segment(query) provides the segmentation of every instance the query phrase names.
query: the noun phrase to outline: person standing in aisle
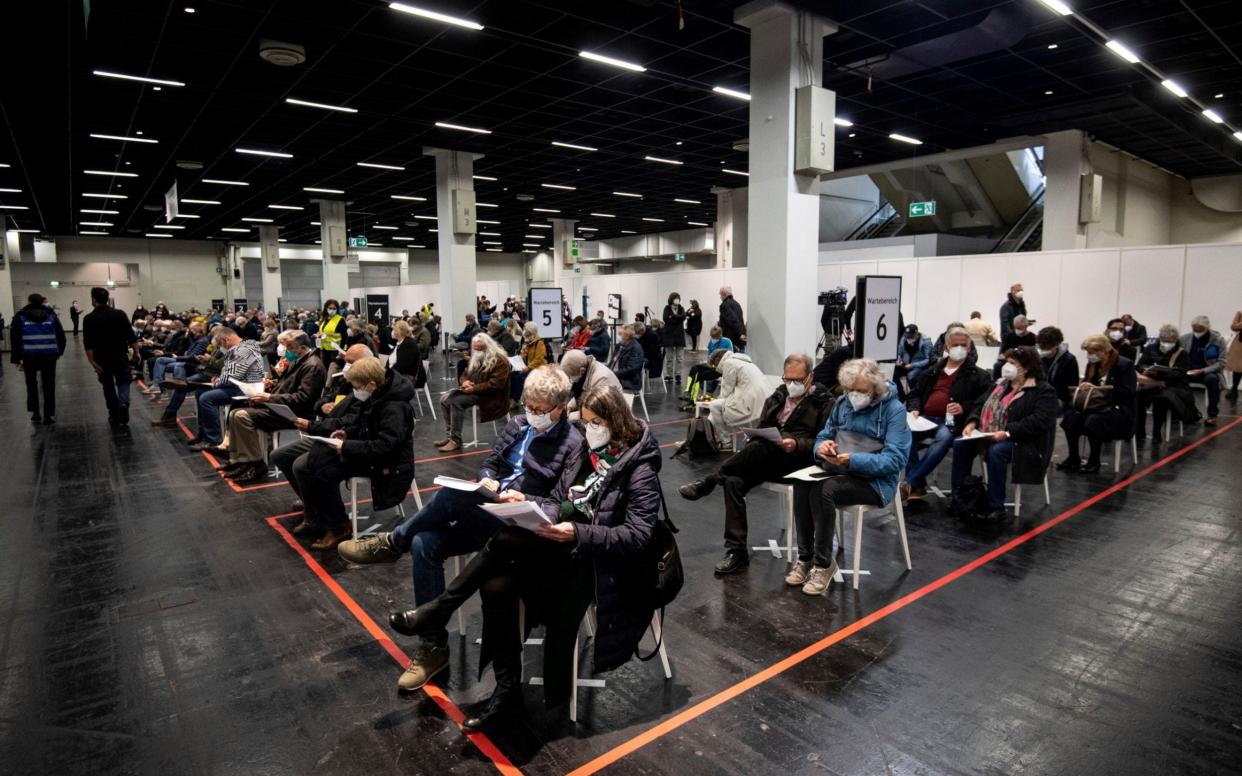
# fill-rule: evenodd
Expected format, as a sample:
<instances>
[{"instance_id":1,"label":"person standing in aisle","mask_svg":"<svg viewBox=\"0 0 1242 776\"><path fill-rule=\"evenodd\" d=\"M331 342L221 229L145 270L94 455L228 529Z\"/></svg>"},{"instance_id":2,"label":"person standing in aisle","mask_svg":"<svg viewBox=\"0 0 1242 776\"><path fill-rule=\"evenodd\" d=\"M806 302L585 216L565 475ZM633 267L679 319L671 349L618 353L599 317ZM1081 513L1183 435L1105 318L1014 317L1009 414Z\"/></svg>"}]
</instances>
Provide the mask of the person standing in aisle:
<instances>
[{"instance_id":1,"label":"person standing in aisle","mask_svg":"<svg viewBox=\"0 0 1242 776\"><path fill-rule=\"evenodd\" d=\"M90 291L94 310L83 318L83 346L88 361L97 374L103 389L104 399L109 411L109 424L115 428L127 427L129 420L131 361L140 359L136 336L128 316L110 306L108 289L95 287Z\"/></svg>"},{"instance_id":2,"label":"person standing in aisle","mask_svg":"<svg viewBox=\"0 0 1242 776\"><path fill-rule=\"evenodd\" d=\"M25 375L27 395L27 408L31 413L32 423L54 424L55 406L55 383L56 363L66 348L66 337L62 326L54 311L45 304L46 298L36 292L28 296L28 304L13 316L11 340L12 353L11 360ZM42 376L43 414L40 413L39 390L39 377Z\"/></svg>"},{"instance_id":3,"label":"person standing in aisle","mask_svg":"<svg viewBox=\"0 0 1242 776\"><path fill-rule=\"evenodd\" d=\"M698 300L691 299L689 305L686 315L685 330L690 339L690 348L691 352L696 352L703 325L702 312Z\"/></svg>"},{"instance_id":4,"label":"person standing in aisle","mask_svg":"<svg viewBox=\"0 0 1242 776\"><path fill-rule=\"evenodd\" d=\"M732 288L724 285L719 292L721 300L718 326L722 329L724 336L730 340L733 344L735 352L744 353L746 344L745 328L741 306L733 296Z\"/></svg>"},{"instance_id":5,"label":"person standing in aisle","mask_svg":"<svg viewBox=\"0 0 1242 776\"><path fill-rule=\"evenodd\" d=\"M1002 343L1006 336L1014 331L1014 319L1018 316L1026 316L1027 312L1024 297L1024 291L1022 283L1015 283L1011 287L1006 299L1000 308L999 314L1000 322L1000 334Z\"/></svg>"},{"instance_id":6,"label":"person standing in aisle","mask_svg":"<svg viewBox=\"0 0 1242 776\"><path fill-rule=\"evenodd\" d=\"M77 300L74 300L71 305L70 311L70 315L73 326L73 334L76 338L79 333L81 313L81 309Z\"/></svg>"},{"instance_id":7,"label":"person standing in aisle","mask_svg":"<svg viewBox=\"0 0 1242 776\"><path fill-rule=\"evenodd\" d=\"M664 379L666 383L672 381L676 387L681 385L680 371L682 363L682 356L685 346L685 325L688 311L680 305L680 295L676 292L671 292L663 312L663 327L661 332L665 354Z\"/></svg>"}]
</instances>

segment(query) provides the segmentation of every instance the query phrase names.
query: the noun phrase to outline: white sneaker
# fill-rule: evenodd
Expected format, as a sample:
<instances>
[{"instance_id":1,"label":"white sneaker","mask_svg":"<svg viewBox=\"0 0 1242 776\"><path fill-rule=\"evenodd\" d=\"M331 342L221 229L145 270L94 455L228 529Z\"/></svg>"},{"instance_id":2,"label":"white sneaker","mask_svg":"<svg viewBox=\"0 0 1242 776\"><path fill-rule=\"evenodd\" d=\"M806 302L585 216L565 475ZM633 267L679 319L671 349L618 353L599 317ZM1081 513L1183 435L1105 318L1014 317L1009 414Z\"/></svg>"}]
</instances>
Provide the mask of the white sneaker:
<instances>
[{"instance_id":1,"label":"white sneaker","mask_svg":"<svg viewBox=\"0 0 1242 776\"><path fill-rule=\"evenodd\" d=\"M809 561L803 561L799 560L794 563L785 577L785 584L792 586L800 586L806 583L813 564Z\"/></svg>"},{"instance_id":2,"label":"white sneaker","mask_svg":"<svg viewBox=\"0 0 1242 776\"><path fill-rule=\"evenodd\" d=\"M829 589L834 577L838 570L837 564L834 559L828 568L818 567L812 568L808 579L802 587L802 593L813 596L821 595Z\"/></svg>"}]
</instances>

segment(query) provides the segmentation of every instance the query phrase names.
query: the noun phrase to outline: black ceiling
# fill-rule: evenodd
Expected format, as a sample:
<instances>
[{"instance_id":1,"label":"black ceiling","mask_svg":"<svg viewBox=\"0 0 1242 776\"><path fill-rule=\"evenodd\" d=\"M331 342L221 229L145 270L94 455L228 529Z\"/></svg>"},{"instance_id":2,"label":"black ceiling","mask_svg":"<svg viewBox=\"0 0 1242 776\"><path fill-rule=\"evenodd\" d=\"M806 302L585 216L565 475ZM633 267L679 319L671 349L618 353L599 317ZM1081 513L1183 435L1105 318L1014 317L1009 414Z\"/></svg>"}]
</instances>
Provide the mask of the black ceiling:
<instances>
[{"instance_id":1,"label":"black ceiling","mask_svg":"<svg viewBox=\"0 0 1242 776\"><path fill-rule=\"evenodd\" d=\"M77 1L8 9L6 75L1 84L0 188L22 189L0 195L11 225L62 235L96 230L122 236L162 230L162 194L176 179L182 198L220 201L219 206L184 204L175 237L242 237L221 229L250 227L242 218L273 218L291 243L317 239L317 210L303 186L346 190L350 232L387 245L434 245L433 223L412 216L434 214L434 164L423 147L451 147L485 154L475 172L498 179L475 181L481 218L507 251L518 251L549 215L531 207L558 209L600 237L674 229L714 219L713 187L746 185L723 169L746 170L746 155L731 148L747 135L747 103L710 91L715 85L747 89L749 33L731 22L735 1L684 0L684 29L679 29L676 3L663 1L411 0L414 4L477 21L484 31L467 30L395 12L380 0L91 1L88 25ZM847 2L798 3L837 21L841 30L825 39L824 85L838 92L838 114L856 123L837 132L838 169L983 144L1003 137L1077 128L1187 178L1242 169L1242 144L1159 86L1151 73L1116 58L1084 22L1055 15L1035 0L946 0ZM1235 0L1067 0L1081 16L1122 41L1237 128L1242 126L1242 15ZM304 45L307 62L290 68L269 64L257 56L262 38ZM579 50L597 51L646 65L647 73L634 73L580 59ZM186 82L183 88L142 84L91 75L97 69ZM356 108L349 114L289 105L289 97ZM156 145L91 139L90 133L138 136L158 141ZM487 136L437 128L437 120L490 129ZM284 151L292 160L238 154L237 147ZM359 160L404 166L403 173L357 167ZM135 173L135 179L84 175L90 169ZM923 139L917 148L891 141L890 131ZM247 181L245 188L201 183L201 177ZM552 146L552 140L597 147L594 153ZM125 201L84 198L85 192L125 194ZM676 159L680 167L645 161L645 154ZM428 197L426 203L392 200L393 194ZM203 171L178 169L177 161L202 162ZM576 186L575 192L542 188L542 183ZM305 207L303 211L271 210L272 203ZM614 191L642 193L642 200L614 196ZM118 210L117 214L82 214L81 209Z\"/></svg>"}]
</instances>

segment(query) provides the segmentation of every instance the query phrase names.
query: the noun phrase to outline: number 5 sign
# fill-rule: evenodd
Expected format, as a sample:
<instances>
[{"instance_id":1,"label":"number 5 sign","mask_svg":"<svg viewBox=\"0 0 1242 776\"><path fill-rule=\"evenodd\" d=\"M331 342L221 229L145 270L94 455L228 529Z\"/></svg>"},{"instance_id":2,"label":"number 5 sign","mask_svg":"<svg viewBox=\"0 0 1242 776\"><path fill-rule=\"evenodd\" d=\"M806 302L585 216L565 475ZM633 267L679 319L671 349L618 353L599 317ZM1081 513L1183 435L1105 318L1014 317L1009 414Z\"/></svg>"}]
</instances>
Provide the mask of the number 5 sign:
<instances>
[{"instance_id":1,"label":"number 5 sign","mask_svg":"<svg viewBox=\"0 0 1242 776\"><path fill-rule=\"evenodd\" d=\"M545 339L562 337L563 329L561 313L562 309L562 292L560 288L530 288L528 294L528 301L527 308L530 320L536 323L539 331L539 337Z\"/></svg>"},{"instance_id":2,"label":"number 5 sign","mask_svg":"<svg viewBox=\"0 0 1242 776\"><path fill-rule=\"evenodd\" d=\"M902 335L899 322L900 318L902 280L901 276L858 276L856 290L855 355L882 363L895 361L898 342Z\"/></svg>"}]
</instances>

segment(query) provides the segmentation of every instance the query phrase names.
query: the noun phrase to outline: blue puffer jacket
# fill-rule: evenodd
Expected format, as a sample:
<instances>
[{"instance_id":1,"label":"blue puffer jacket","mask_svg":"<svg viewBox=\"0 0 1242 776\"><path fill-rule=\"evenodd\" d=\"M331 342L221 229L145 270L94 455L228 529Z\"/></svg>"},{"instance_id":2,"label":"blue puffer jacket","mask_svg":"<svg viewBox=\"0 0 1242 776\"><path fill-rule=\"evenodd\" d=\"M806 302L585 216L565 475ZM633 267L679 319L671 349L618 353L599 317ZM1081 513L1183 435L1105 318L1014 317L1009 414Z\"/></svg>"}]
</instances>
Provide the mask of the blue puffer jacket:
<instances>
[{"instance_id":1,"label":"blue puffer jacket","mask_svg":"<svg viewBox=\"0 0 1242 776\"><path fill-rule=\"evenodd\" d=\"M608 334L606 327L602 327L597 331L591 334L586 350L590 354L600 363L607 363L609 352L611 345L611 340Z\"/></svg>"},{"instance_id":2,"label":"blue puffer jacket","mask_svg":"<svg viewBox=\"0 0 1242 776\"><path fill-rule=\"evenodd\" d=\"M884 442L883 450L873 453L855 453L850 456L848 470L870 479L872 488L878 493L883 504L889 504L896 494L900 473L907 464L912 438L907 421L906 409L897 396L896 386L890 381L885 399L876 401L862 411L855 411L845 395L837 400L823 429L816 438L812 455L825 440L834 439L839 430L853 431ZM816 456L815 463L822 466L824 461Z\"/></svg>"},{"instance_id":3,"label":"blue puffer jacket","mask_svg":"<svg viewBox=\"0 0 1242 776\"><path fill-rule=\"evenodd\" d=\"M553 520L559 515L559 501L575 481L585 457L585 441L575 425L569 422L566 415L544 433L536 435L523 455L523 473L507 487L533 497L557 496L558 502L550 508L545 505L545 510ZM512 468L504 456L510 447L522 442L530 425L523 414L511 419L495 443L490 453L478 471L478 478L500 481L512 474Z\"/></svg>"}]
</instances>

